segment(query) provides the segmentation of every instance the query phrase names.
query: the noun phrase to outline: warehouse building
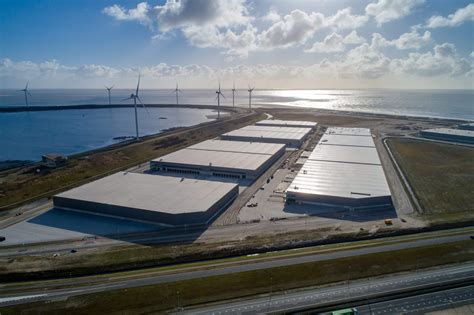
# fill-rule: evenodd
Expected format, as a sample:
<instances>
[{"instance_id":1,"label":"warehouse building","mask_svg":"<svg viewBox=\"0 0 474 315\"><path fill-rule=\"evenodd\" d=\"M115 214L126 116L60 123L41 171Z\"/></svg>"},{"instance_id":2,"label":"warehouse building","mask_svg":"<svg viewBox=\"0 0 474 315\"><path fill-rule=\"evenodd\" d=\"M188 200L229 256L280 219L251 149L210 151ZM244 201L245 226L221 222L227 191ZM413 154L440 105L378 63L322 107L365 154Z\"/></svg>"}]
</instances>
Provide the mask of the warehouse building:
<instances>
[{"instance_id":1,"label":"warehouse building","mask_svg":"<svg viewBox=\"0 0 474 315\"><path fill-rule=\"evenodd\" d=\"M152 171L179 173L185 174L224 177L239 179L254 179L258 177L269 167L283 155L285 151L285 144L251 142L216 140L208 140L150 161L150 167Z\"/></svg>"},{"instance_id":2,"label":"warehouse building","mask_svg":"<svg viewBox=\"0 0 474 315\"><path fill-rule=\"evenodd\" d=\"M420 131L421 136L427 138L431 139L447 141L474 144L474 131L468 130L455 129L445 128L438 128L425 130Z\"/></svg>"},{"instance_id":3,"label":"warehouse building","mask_svg":"<svg viewBox=\"0 0 474 315\"><path fill-rule=\"evenodd\" d=\"M221 139L225 140L258 142L275 143L282 143L292 147L299 147L311 131L311 128L295 127L259 126L247 126L221 135Z\"/></svg>"},{"instance_id":4,"label":"warehouse building","mask_svg":"<svg viewBox=\"0 0 474 315\"><path fill-rule=\"evenodd\" d=\"M314 204L353 208L354 209L388 207L392 207L391 193L373 140L369 129L355 128L328 128L318 144L308 158L287 190L286 194L287 202L291 203Z\"/></svg>"},{"instance_id":5,"label":"warehouse building","mask_svg":"<svg viewBox=\"0 0 474 315\"><path fill-rule=\"evenodd\" d=\"M366 164L308 160L292 182L286 193L287 202L291 202L307 204L314 204L334 206L341 206L353 208L365 208L387 206L392 206L391 194L381 165L370 165Z\"/></svg>"},{"instance_id":6,"label":"warehouse building","mask_svg":"<svg viewBox=\"0 0 474 315\"><path fill-rule=\"evenodd\" d=\"M288 127L297 127L310 128L314 129L317 125L317 123L316 122L306 121L283 120L273 120L267 119L269 120L262 120L255 123L255 125L260 126L267 126Z\"/></svg>"},{"instance_id":7,"label":"warehouse building","mask_svg":"<svg viewBox=\"0 0 474 315\"><path fill-rule=\"evenodd\" d=\"M238 196L238 185L231 183L226 183L174 177L122 172L101 179L57 195L53 197L54 207L83 211L112 216L152 222L167 225L178 225L205 224L210 222L219 212L227 207Z\"/></svg>"},{"instance_id":8,"label":"warehouse building","mask_svg":"<svg viewBox=\"0 0 474 315\"><path fill-rule=\"evenodd\" d=\"M371 136L358 136L348 135L334 134L330 134L324 133L319 142L320 145L329 145L344 146L348 146L369 147L374 148L375 146L374 142Z\"/></svg>"},{"instance_id":9,"label":"warehouse building","mask_svg":"<svg viewBox=\"0 0 474 315\"><path fill-rule=\"evenodd\" d=\"M465 123L467 124L462 124L458 126L458 129L467 130L469 130L474 131L474 123Z\"/></svg>"},{"instance_id":10,"label":"warehouse building","mask_svg":"<svg viewBox=\"0 0 474 315\"><path fill-rule=\"evenodd\" d=\"M337 127L331 127L327 129L325 133L328 134L340 135L357 136L371 136L371 134L370 129L364 128L357 128Z\"/></svg>"}]
</instances>

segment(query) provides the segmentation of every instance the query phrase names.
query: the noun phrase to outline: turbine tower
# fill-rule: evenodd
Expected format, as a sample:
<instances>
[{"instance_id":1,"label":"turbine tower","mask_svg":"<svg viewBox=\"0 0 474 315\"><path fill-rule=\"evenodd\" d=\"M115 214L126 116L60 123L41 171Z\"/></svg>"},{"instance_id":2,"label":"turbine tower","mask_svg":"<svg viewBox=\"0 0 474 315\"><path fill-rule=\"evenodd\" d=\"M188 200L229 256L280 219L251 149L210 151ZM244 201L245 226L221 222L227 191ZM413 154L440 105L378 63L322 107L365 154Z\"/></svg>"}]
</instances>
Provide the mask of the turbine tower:
<instances>
[{"instance_id":1,"label":"turbine tower","mask_svg":"<svg viewBox=\"0 0 474 315\"><path fill-rule=\"evenodd\" d=\"M222 92L221 89L220 84L220 80L219 82L219 86L217 92L216 90L217 97L216 97L218 104L218 120L220 117L220 96L224 97L225 100L225 97Z\"/></svg>"},{"instance_id":2,"label":"turbine tower","mask_svg":"<svg viewBox=\"0 0 474 315\"><path fill-rule=\"evenodd\" d=\"M251 99L252 93L255 87L252 87L251 89L250 84L248 89L249 97L249 113L251 110Z\"/></svg>"},{"instance_id":3,"label":"turbine tower","mask_svg":"<svg viewBox=\"0 0 474 315\"><path fill-rule=\"evenodd\" d=\"M109 105L111 105L111 90L112 90L114 86L109 87L105 86L106 89L108 93L108 97Z\"/></svg>"},{"instance_id":4,"label":"turbine tower","mask_svg":"<svg viewBox=\"0 0 474 315\"><path fill-rule=\"evenodd\" d=\"M26 107L29 109L28 97L29 96L27 95L32 96L28 89L29 81L27 81L27 83L24 89L20 90L20 91L24 92L25 98Z\"/></svg>"},{"instance_id":5,"label":"turbine tower","mask_svg":"<svg viewBox=\"0 0 474 315\"><path fill-rule=\"evenodd\" d=\"M176 95L176 105L179 105L179 101L178 94L183 92L178 88L178 83L176 83L176 87L174 91Z\"/></svg>"},{"instance_id":6,"label":"turbine tower","mask_svg":"<svg viewBox=\"0 0 474 315\"><path fill-rule=\"evenodd\" d=\"M124 100L128 100L133 99L134 101L135 122L136 132L136 140L139 140L139 129L138 125L137 106L137 99L143 107L144 108L147 110L145 106L142 102L138 95L139 93L140 77L140 73L139 73L137 86L136 89L135 94L132 93L129 98L123 99Z\"/></svg>"},{"instance_id":7,"label":"turbine tower","mask_svg":"<svg viewBox=\"0 0 474 315\"><path fill-rule=\"evenodd\" d=\"M235 107L235 90L236 92L235 86L235 82L233 83L232 94L232 99L233 107Z\"/></svg>"}]
</instances>

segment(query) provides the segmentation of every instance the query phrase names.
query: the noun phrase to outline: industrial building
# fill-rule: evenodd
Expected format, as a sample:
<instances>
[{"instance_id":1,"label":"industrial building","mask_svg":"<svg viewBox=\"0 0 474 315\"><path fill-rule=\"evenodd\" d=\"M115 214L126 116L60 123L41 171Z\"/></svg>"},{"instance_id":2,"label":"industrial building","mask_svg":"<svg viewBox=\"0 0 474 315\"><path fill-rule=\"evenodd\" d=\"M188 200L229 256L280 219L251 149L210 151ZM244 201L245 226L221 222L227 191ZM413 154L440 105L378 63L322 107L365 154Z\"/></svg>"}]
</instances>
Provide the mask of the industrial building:
<instances>
[{"instance_id":1,"label":"industrial building","mask_svg":"<svg viewBox=\"0 0 474 315\"><path fill-rule=\"evenodd\" d=\"M314 128L317 126L317 122L305 121L283 120L272 120L268 119L266 120L262 120L255 123L255 125L260 126L267 126L288 127L297 127L310 128Z\"/></svg>"},{"instance_id":2,"label":"industrial building","mask_svg":"<svg viewBox=\"0 0 474 315\"><path fill-rule=\"evenodd\" d=\"M457 129L443 128L437 128L435 129L429 129L420 131L420 135L426 138L447 141L474 144L474 131L468 130Z\"/></svg>"},{"instance_id":3,"label":"industrial building","mask_svg":"<svg viewBox=\"0 0 474 315\"><path fill-rule=\"evenodd\" d=\"M231 183L226 183L166 176L152 175L124 172L120 172L57 195L53 197L54 207L90 212L100 214L146 221L167 225L202 224L209 223L218 213L229 205L238 196L238 185Z\"/></svg>"},{"instance_id":4,"label":"industrial building","mask_svg":"<svg viewBox=\"0 0 474 315\"><path fill-rule=\"evenodd\" d=\"M467 130L469 130L474 131L474 123L465 123L467 124L462 124L458 126L458 129Z\"/></svg>"},{"instance_id":5,"label":"industrial building","mask_svg":"<svg viewBox=\"0 0 474 315\"><path fill-rule=\"evenodd\" d=\"M329 145L344 146L348 146L369 147L374 148L375 146L374 142L371 136L358 136L348 135L334 134L330 134L324 133L319 142L320 145Z\"/></svg>"},{"instance_id":6,"label":"industrial building","mask_svg":"<svg viewBox=\"0 0 474 315\"><path fill-rule=\"evenodd\" d=\"M254 179L261 175L261 174L285 153L285 144L252 142L217 140L208 140L153 160L150 163L151 170L155 171L179 173L195 175L214 176L241 179Z\"/></svg>"},{"instance_id":7,"label":"industrial building","mask_svg":"<svg viewBox=\"0 0 474 315\"><path fill-rule=\"evenodd\" d=\"M369 165L365 164L307 160L303 167L291 184L286 193L287 202L340 206L355 208L377 207L385 205L391 205L391 194L381 165Z\"/></svg>"},{"instance_id":8,"label":"industrial building","mask_svg":"<svg viewBox=\"0 0 474 315\"><path fill-rule=\"evenodd\" d=\"M371 134L370 129L364 128L357 128L337 127L331 127L326 130L325 134L343 135L354 136L371 136Z\"/></svg>"},{"instance_id":9,"label":"industrial building","mask_svg":"<svg viewBox=\"0 0 474 315\"><path fill-rule=\"evenodd\" d=\"M298 147L306 139L307 135L311 132L312 128L294 127L263 126L247 126L221 135L221 139L225 140L244 141L258 142L275 143L282 143L292 147Z\"/></svg>"},{"instance_id":10,"label":"industrial building","mask_svg":"<svg viewBox=\"0 0 474 315\"><path fill-rule=\"evenodd\" d=\"M287 190L286 194L287 202L301 204L315 204L341 207L347 207L355 209L392 206L391 193L376 149L369 129L357 128L328 128L318 144L308 158Z\"/></svg>"}]
</instances>

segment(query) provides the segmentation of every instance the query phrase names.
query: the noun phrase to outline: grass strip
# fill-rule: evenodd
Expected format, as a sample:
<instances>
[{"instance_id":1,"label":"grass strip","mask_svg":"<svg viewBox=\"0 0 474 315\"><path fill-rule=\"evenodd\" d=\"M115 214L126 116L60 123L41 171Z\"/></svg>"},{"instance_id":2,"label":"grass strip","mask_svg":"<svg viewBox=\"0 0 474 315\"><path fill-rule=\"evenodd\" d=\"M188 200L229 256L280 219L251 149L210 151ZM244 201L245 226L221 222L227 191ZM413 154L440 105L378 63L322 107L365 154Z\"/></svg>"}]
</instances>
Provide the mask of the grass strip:
<instances>
[{"instance_id":1,"label":"grass strip","mask_svg":"<svg viewBox=\"0 0 474 315\"><path fill-rule=\"evenodd\" d=\"M4 308L2 314L20 313L24 314L48 312L65 312L72 314L97 313L118 313L125 314L154 312L162 312L175 308L251 296L268 292L273 292L326 284L330 283L364 278L400 272L409 271L441 265L470 261L474 259L474 241L461 241L457 242L437 245L343 258L319 262L300 264L282 267L223 275L164 284L124 289L71 297L65 300L59 301L39 302Z\"/></svg>"}]
</instances>

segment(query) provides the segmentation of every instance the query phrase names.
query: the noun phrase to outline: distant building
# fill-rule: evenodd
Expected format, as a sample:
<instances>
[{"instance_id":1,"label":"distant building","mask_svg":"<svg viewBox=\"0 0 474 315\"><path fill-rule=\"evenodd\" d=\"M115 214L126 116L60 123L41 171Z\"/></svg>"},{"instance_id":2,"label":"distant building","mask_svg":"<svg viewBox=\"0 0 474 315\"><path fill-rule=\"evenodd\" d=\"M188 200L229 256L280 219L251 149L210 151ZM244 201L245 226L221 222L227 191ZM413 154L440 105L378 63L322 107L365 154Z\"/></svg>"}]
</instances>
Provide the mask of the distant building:
<instances>
[{"instance_id":1,"label":"distant building","mask_svg":"<svg viewBox=\"0 0 474 315\"><path fill-rule=\"evenodd\" d=\"M301 145L313 128L297 127L264 126L251 125L235 130L229 132L221 135L221 139L225 140L258 142L273 143L280 143L285 144L291 147L296 147Z\"/></svg>"},{"instance_id":2,"label":"distant building","mask_svg":"<svg viewBox=\"0 0 474 315\"><path fill-rule=\"evenodd\" d=\"M458 129L467 130L469 130L474 131L474 123L465 123L467 124L462 124L458 126Z\"/></svg>"},{"instance_id":3,"label":"distant building","mask_svg":"<svg viewBox=\"0 0 474 315\"><path fill-rule=\"evenodd\" d=\"M426 138L446 141L459 142L465 143L474 144L474 131L468 130L455 129L445 128L436 128L434 129L429 129L420 131L420 135Z\"/></svg>"},{"instance_id":4,"label":"distant building","mask_svg":"<svg viewBox=\"0 0 474 315\"><path fill-rule=\"evenodd\" d=\"M65 165L67 161L67 157L63 155L53 153L51 154L46 154L42 156L42 161L45 166L52 168L54 168Z\"/></svg>"},{"instance_id":5,"label":"distant building","mask_svg":"<svg viewBox=\"0 0 474 315\"><path fill-rule=\"evenodd\" d=\"M293 127L310 128L314 128L317 126L317 122L305 121L281 120L280 120L263 120L256 122L255 125L260 126L267 126L288 127Z\"/></svg>"},{"instance_id":6,"label":"distant building","mask_svg":"<svg viewBox=\"0 0 474 315\"><path fill-rule=\"evenodd\" d=\"M255 179L258 177L285 153L285 144L218 140L208 140L174 152L151 161L150 166L153 171L198 175L233 178L240 179Z\"/></svg>"}]
</instances>

